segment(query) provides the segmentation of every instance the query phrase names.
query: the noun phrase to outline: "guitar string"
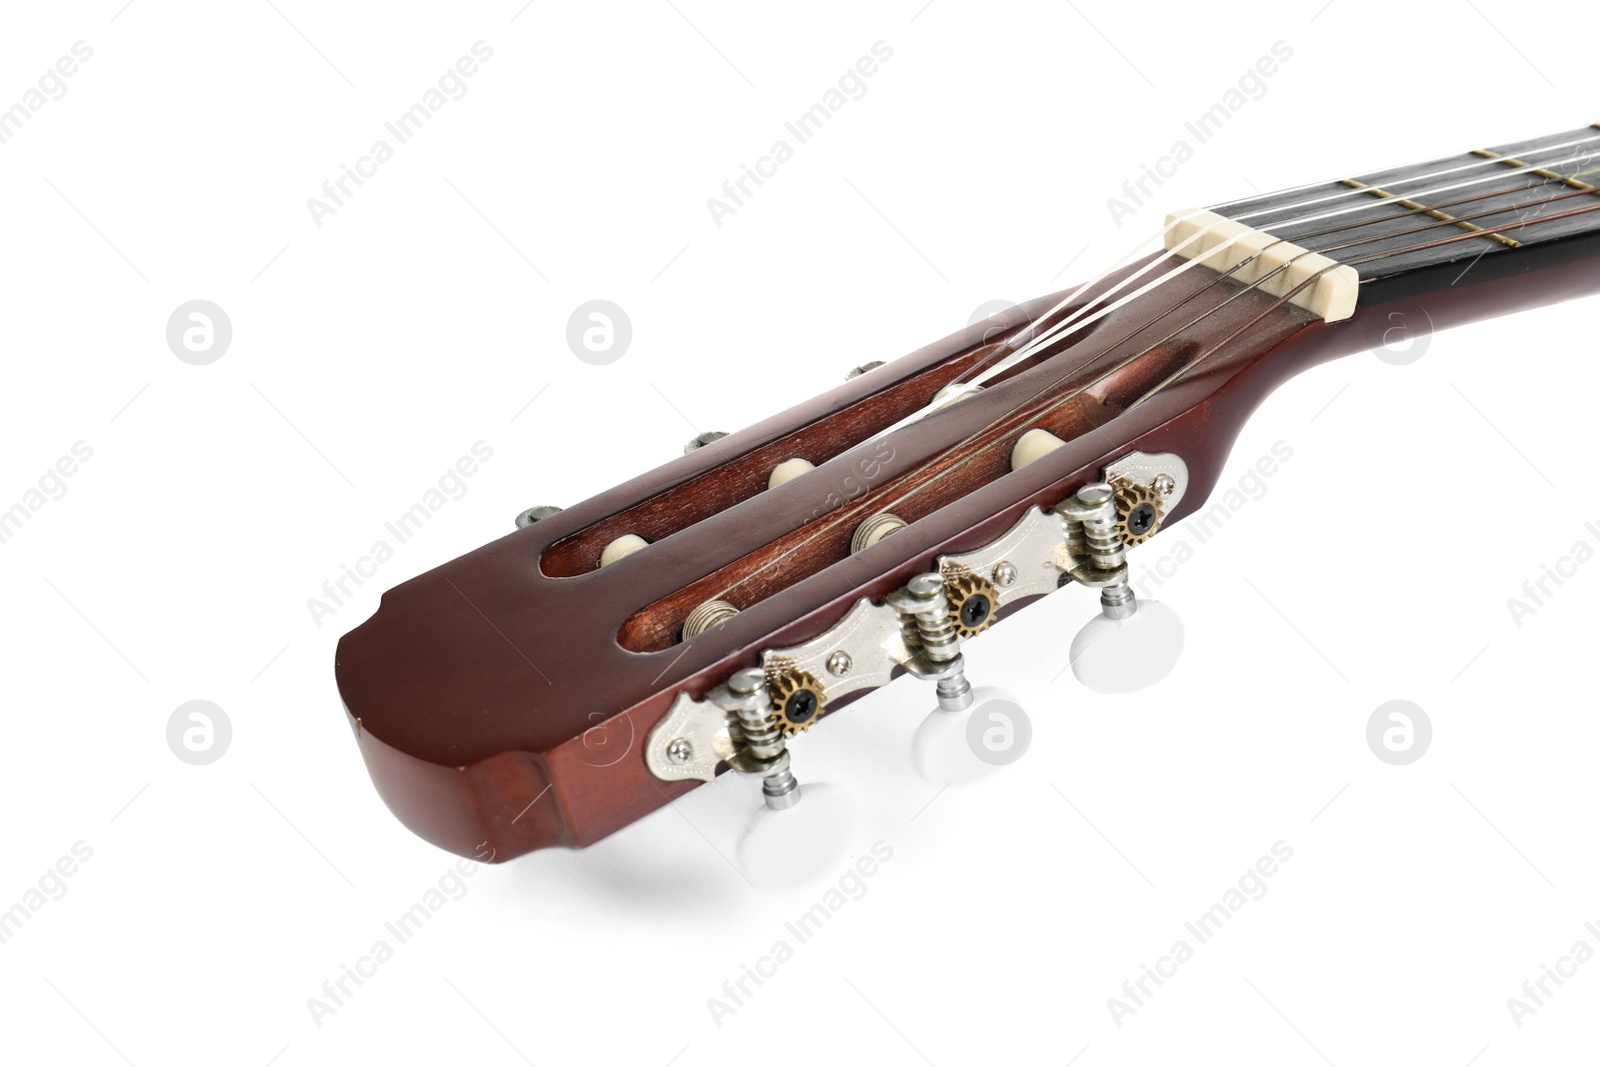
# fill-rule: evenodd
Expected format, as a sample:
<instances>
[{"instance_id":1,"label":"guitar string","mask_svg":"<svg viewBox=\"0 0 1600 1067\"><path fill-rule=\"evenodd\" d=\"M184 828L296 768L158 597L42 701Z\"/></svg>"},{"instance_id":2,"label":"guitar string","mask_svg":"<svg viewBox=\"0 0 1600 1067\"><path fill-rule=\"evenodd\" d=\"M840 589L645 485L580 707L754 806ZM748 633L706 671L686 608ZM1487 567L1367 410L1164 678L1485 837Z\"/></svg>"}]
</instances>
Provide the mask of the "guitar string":
<instances>
[{"instance_id":1,"label":"guitar string","mask_svg":"<svg viewBox=\"0 0 1600 1067\"><path fill-rule=\"evenodd\" d=\"M1027 407L1081 370L1081 366L1053 380L1026 398L1013 409L940 453L948 455L976 443L971 455L958 459L948 467L905 489L886 503L874 503L864 499L832 516L793 548L730 583L711 599L723 600L736 589L778 565L823 537L856 521L858 516L888 512L924 490L930 488L999 444L1006 443L1010 433L1028 423L1036 423L1072 401L1110 376L1126 368L1161 344L1258 288L1260 284L1289 267L1286 263L1249 286L1228 297L1220 304L1199 314L1150 346L1125 358L1093 379L1035 412ZM900 482L912 481L920 472L912 469L901 476ZM1091 426L1085 434L1094 433L1105 436L1103 426ZM1252 324L1285 301L1279 300ZM1292 292L1314 281L1320 272ZM996 436L986 441L979 440L992 432ZM1174 306L1179 307L1197 293ZM1214 281L1203 288L1210 289Z\"/></svg>"},{"instance_id":2,"label":"guitar string","mask_svg":"<svg viewBox=\"0 0 1600 1067\"><path fill-rule=\"evenodd\" d=\"M1552 163L1565 163L1567 159L1537 161L1524 159L1527 155L1537 154L1578 145L1600 143L1600 135L1523 150L1516 153L1517 164L1510 164L1521 169L1533 169L1537 167L1547 167ZM1338 191L1327 196L1285 205L1274 206L1264 210L1245 214L1235 217L1233 221L1240 221L1272 214L1278 211L1291 211L1304 206L1352 196L1359 196L1369 191L1363 188L1352 188ZM1465 164L1410 177L1392 179L1386 182L1386 186L1392 186L1397 184L1431 180L1449 174L1495 164L1504 164L1506 156L1500 156L1476 160ZM1068 305L1086 290L1106 278L1147 244L1149 237L1129 254L1098 278L1086 284L1060 302L1040 319L1046 319ZM1218 209L1267 199L1262 196L1242 199L1219 205L1208 210L1221 212ZM1325 186L1331 182L1326 181L1303 186L1277 195L1287 195L1296 192ZM1308 217L1300 217L1274 223L1273 228L1288 225L1298 225L1306 221ZM1164 227L1156 236L1163 238L1177 223L1191 216L1186 213L1183 218L1175 219ZM1417 196L1426 195L1439 190L1423 190L1408 194L1408 198ZM1385 172L1376 172L1365 176L1372 177ZM1190 209L1194 213L1209 209ZM1363 204L1352 210L1371 205ZM1061 323L1056 328L1066 324Z\"/></svg>"},{"instance_id":3,"label":"guitar string","mask_svg":"<svg viewBox=\"0 0 1600 1067\"><path fill-rule=\"evenodd\" d=\"M1445 239L1388 250L1330 265L1320 270L1298 285L1272 306L1277 307L1291 298L1296 293L1315 282L1321 275L1342 265L1353 265L1404 255L1417 251L1475 238L1482 238L1557 220L1600 211L1600 203L1594 206L1550 215L1541 214L1531 218L1525 215L1514 221L1476 231L1459 233ZM1294 260L1310 254L1320 254L1308 250L1264 276L1210 311L1186 324L1153 345L1129 357L1068 394L1054 401L1035 415L1027 416L1020 420L1024 422L1047 415L1129 365L1173 337L1251 291L1259 287L1273 276L1287 269ZM1197 356L1184 368L1131 404L1125 411L1151 398L1164 388L1168 387L1238 335L1237 331L1233 335ZM1023 402L1028 403L1059 385L1068 378L1082 369L1084 365L1059 378ZM1576 196L1595 195L1592 189L1563 194L1537 202L1540 206ZM1456 225L1452 219L1421 228L1416 231L1450 229ZM965 444L987 432L987 426L960 444ZM892 502L891 506L896 505L921 487L914 487L906 495ZM1382 235L1360 242L1351 242L1351 246L1395 235ZM1004 442L992 440L980 446L980 450ZM1099 431L1102 427L1092 427L1090 432ZM996 425L1005 420L997 420Z\"/></svg>"},{"instance_id":4,"label":"guitar string","mask_svg":"<svg viewBox=\"0 0 1600 1067\"><path fill-rule=\"evenodd\" d=\"M1378 241L1441 228L1437 225L1431 224L1404 230L1388 232L1360 240L1308 250L1319 254L1324 254ZM1340 260L1340 264L1353 266L1436 246L1446 242L1430 242L1422 245L1396 250L1375 253L1367 256ZM1191 364L1175 372L1129 406L1127 410L1136 407L1185 376L1196 364ZM1550 216L1538 212L1530 219L1526 211L1519 212L1518 226L1540 223L1585 213L1589 208L1577 211L1560 213ZM1388 217L1380 221L1388 221L1411 214L1424 213L1464 202L1503 194L1491 193L1454 202L1448 202L1430 207L1421 207L1410 210L1401 215ZM1473 214L1457 216L1445 221L1454 226L1462 222L1517 210L1515 206L1497 208ZM1583 189L1568 193L1559 194L1534 203L1541 209L1551 203L1576 197L1594 195L1596 189ZM1481 228L1477 230L1457 235L1457 240L1488 236L1490 231ZM1346 232L1344 227L1322 231L1320 235ZM1527 186L1513 190L1534 189L1540 186ZM1328 268L1313 277L1320 277ZM1552 181L1548 180L1541 185L1549 185ZM1319 235L1304 235L1302 238Z\"/></svg>"},{"instance_id":5,"label":"guitar string","mask_svg":"<svg viewBox=\"0 0 1600 1067\"><path fill-rule=\"evenodd\" d=\"M1386 189L1401 184L1432 179L1449 174L1504 162L1509 158L1524 160L1528 154L1539 153L1586 144L1600 144L1600 136L1595 136L1483 158L1458 166L1409 177L1399 177L1385 180L1383 184ZM1338 190L1327 196L1292 204L1272 206L1265 210L1239 216L1240 219L1256 217L1281 210L1285 211L1361 193L1366 189ZM1354 180L1364 180L1368 177L1376 177L1390 171L1379 171L1363 176L1359 176ZM1228 207L1243 203L1250 203L1254 197L1219 206ZM1422 194L1405 194L1409 197ZM1406 167L1392 169L1403 171ZM1285 195L1280 193L1267 195ZM1324 185L1332 182L1318 183ZM1343 179L1332 179L1336 182Z\"/></svg>"},{"instance_id":6,"label":"guitar string","mask_svg":"<svg viewBox=\"0 0 1600 1067\"><path fill-rule=\"evenodd\" d=\"M1441 240L1429 242L1399 250L1379 252L1366 256L1343 261L1345 265L1355 265L1479 237L1487 237L1493 234L1600 211L1600 204L1549 215L1539 214L1531 218L1524 216L1515 223L1496 228L1462 233ZM1125 410L1129 411L1157 395L1163 390L1177 383L1217 349L1213 348L1180 368L1131 404ZM1539 206L1573 197L1594 195L1597 190L1587 189L1551 197L1548 201L1539 201ZM1351 243L1337 248L1350 247L1380 239L1381 237ZM1439 227L1429 226L1406 232L1418 232ZM1499 214L1506 208L1501 211L1487 212L1482 214ZM1304 287L1305 282L1294 291ZM1451 225L1460 220L1452 220ZM1473 217L1464 215L1463 219ZM1391 234L1383 237L1399 235Z\"/></svg>"},{"instance_id":7,"label":"guitar string","mask_svg":"<svg viewBox=\"0 0 1600 1067\"><path fill-rule=\"evenodd\" d=\"M983 381L987 381L1052 344L1103 318L1202 262L1203 258L1190 259L1091 315L1085 314L1107 298L1164 261L1158 257L1063 320L1034 335L1033 330L1092 286L1104 281L1115 269L1082 286L1033 323L1029 323L1000 343L996 350L954 379L944 390L948 393L954 386L969 384L974 376L1001 360L984 374ZM1337 212L1279 222L1263 228L1261 232L1268 232L1285 227L1302 225L1313 220L1334 217L1358 210L1384 208L1392 197L1376 200ZM882 436L930 413L925 407L879 432L876 436ZM1485 179L1418 192L1410 195L1418 196L1493 180L1503 176L1505 172L1498 172ZM1533 186L1520 186L1505 190L1493 190L1483 196L1492 196L1538 188L1551 183L1552 179L1547 178ZM1549 160L1537 163L1514 164L1518 173L1535 172L1548 168ZM1203 235L1198 233L1167 250L1176 253ZM1464 198L1431 208L1412 209L1420 214L1474 198ZM1389 220L1395 215L1378 215L1368 224ZM1016 340L1026 335L1028 340L1020 350L1014 347ZM1224 248L1236 241L1237 237L1222 242L1217 248ZM1368 188L1349 190L1356 194L1371 194ZM1183 218L1175 218L1167 230L1181 222ZM1267 248L1288 240L1281 237ZM934 409L943 404L935 400ZM944 403L951 402L955 397L949 397ZM1356 228L1352 226L1334 229ZM1296 239L1305 240L1304 235Z\"/></svg>"},{"instance_id":8,"label":"guitar string","mask_svg":"<svg viewBox=\"0 0 1600 1067\"><path fill-rule=\"evenodd\" d=\"M1124 359L1036 412L1021 411L1022 405L946 451L955 451L999 427L999 434L988 441L981 442L971 455L934 474L925 481L911 487L880 509L889 510L942 479L995 446L1006 443L1005 434L1027 422L1036 422L1061 408L1179 334L1255 290L1272 277L1289 268L1291 259L1210 310L1196 317L1152 345ZM1600 205L1554 215L1520 219L1500 226L1456 235L1446 239L1378 253L1342 264L1330 264L1300 283L1243 326L1190 361L1184 368L1125 408L1123 413L1149 400L1220 350L1326 273L1340 266L1392 257L1440 245L1504 232L1576 215L1600 212ZM1023 401L1024 406L1049 391L1078 371L1074 370L1059 378ZM1442 222L1424 229L1443 229L1453 227L1454 222ZM1102 425L1090 427L1088 433L1105 433ZM1314 253L1308 251L1293 259Z\"/></svg>"},{"instance_id":9,"label":"guitar string","mask_svg":"<svg viewBox=\"0 0 1600 1067\"><path fill-rule=\"evenodd\" d=\"M1089 325L1161 284L1198 264L1199 260L1190 258L1185 263L1092 315L1083 317L1088 310L1150 269L1161 260L1155 261L1080 309L1076 316L1070 316L1033 337L1021 348L1005 359L999 367L990 372L990 376L1026 358L1044 345ZM1271 233L1286 227L1296 227L1323 219L1341 216L1352 212L1380 208L1385 205L1385 199L1371 199L1360 204L1339 210L1277 222L1260 228L1260 232ZM1509 172L1503 170L1483 177L1464 182L1421 190L1408 194L1407 199L1425 196L1499 179ZM1537 162L1521 161L1521 165L1511 164L1518 173L1536 172L1540 169L1547 169L1550 162L1566 162L1562 160ZM1009 346L1016 337L1031 332L1032 323L1020 330L1001 344ZM1076 293L1047 312L1044 318L1048 317L1076 298ZM1349 194L1371 196L1369 188L1353 188L1345 191ZM1197 234L1169 250L1175 253L1202 235ZM1163 232L1164 235L1184 219L1174 219ZM1222 242L1217 248L1226 247L1240 238L1235 237ZM985 365L994 360L1002 349L983 360ZM1500 157L1481 161L1485 163L1504 163ZM1231 221L1237 221L1256 216L1246 214ZM969 370L962 378L970 376L975 370Z\"/></svg>"},{"instance_id":10,"label":"guitar string","mask_svg":"<svg viewBox=\"0 0 1600 1067\"><path fill-rule=\"evenodd\" d=\"M1161 344L1220 310L1232 302L1257 289L1273 276L1288 268L1293 259L1230 297L1221 304L1203 313L1154 344L1129 357L1068 394L1053 401L1037 413L1028 411L1024 408L1082 370L1082 366L1069 371L1026 398L1016 409L945 450L945 454L957 451L996 431L1000 435L980 443L973 453L918 484L911 486L886 504L873 505L874 513L891 509L938 482L1000 443L1005 443L1004 435L1015 426L1004 425L1013 421L1017 426L1047 416L1145 355ZM868 502L863 499L830 519L793 549L729 584L713 599L722 599L728 594L818 539L843 526L846 520L867 509ZM1522 220L1501 226L1461 234L1449 239L1381 252L1352 262L1366 262L1392 257L1454 241L1488 236L1572 215L1589 213L1600 210L1599 206L1573 212ZM1239 330L1191 361L1180 373L1186 374L1255 323L1259 321L1327 271L1334 269L1341 264L1333 264L1304 281ZM1421 229L1430 230L1455 227L1454 221L1442 221ZM1170 386L1170 382L1138 399L1135 404L1142 403L1151 398L1161 388ZM1174 305L1175 309L1194 297L1196 293ZM1103 432L1103 426L1090 427L1090 432ZM1152 321L1158 321L1173 309L1169 309ZM1153 323L1147 323L1130 337ZM1308 250L1295 258L1313 253ZM908 472L907 477L914 477L916 472ZM1583 190L1579 195L1587 194L1589 190ZM1215 282L1203 288L1209 289Z\"/></svg>"},{"instance_id":11,"label":"guitar string","mask_svg":"<svg viewBox=\"0 0 1600 1067\"><path fill-rule=\"evenodd\" d=\"M1341 234L1368 226L1394 221L1412 216L1425 215L1433 216L1433 212L1466 204L1524 192L1532 192L1564 181L1558 177L1542 177L1540 181L1530 185L1520 185L1500 188L1467 196L1426 205L1418 204L1410 207L1402 206L1410 198L1392 198L1375 202L1375 206L1401 206L1402 210L1393 214L1379 216L1361 223L1339 225L1295 236L1296 242L1304 242L1332 234ZM1517 204L1473 215L1457 216L1447 220L1454 224L1491 214L1497 214L1516 209ZM1261 253L1256 253L1219 277L1219 281L1255 259ZM1277 245L1289 242L1286 236L1263 247L1260 252L1266 252ZM1388 231L1382 237L1393 237L1415 232L1414 230ZM1568 195L1576 196L1588 195L1592 190L1584 189ZM1311 250L1323 253L1342 246L1334 246L1329 248L1319 248ZM957 379L958 383L973 372L970 368ZM1044 322L1046 316L1041 316L1040 321L1030 324L1036 327ZM1355 191L1368 193L1372 191L1370 187ZM916 412L912 419L922 416L926 412ZM992 359L992 355L984 361Z\"/></svg>"},{"instance_id":12,"label":"guitar string","mask_svg":"<svg viewBox=\"0 0 1600 1067\"><path fill-rule=\"evenodd\" d=\"M1027 412L1019 409L983 428L946 451L946 453L959 450L998 428L1002 434L1014 427L1002 426L1009 421L1015 422L1018 427L1024 422L1044 417L1080 396L1084 392L1111 375L1125 368L1160 344L1219 310L1236 299L1258 287L1273 275L1287 268L1289 264L1285 264L1224 302L1216 308L1195 318L1168 337L1122 361L1090 382L1076 389L1071 393L1058 399L1037 413ZM1400 255L1422 248L1432 247L1449 241L1481 237L1511 229L1516 229L1546 221L1564 215L1526 220L1491 229L1461 234L1444 242L1435 242L1379 253L1361 260L1363 262ZM887 504L874 506L879 510L886 510L895 507L924 489L940 481L947 475L979 456L1002 441L998 438L979 445L973 455L965 458L924 482L912 486ZM846 519L853 518L855 514L866 510L866 502L863 501L852 507L845 509L843 514L834 518L795 548L789 554L802 548L842 525ZM723 593L717 595L719 599L781 561L780 557L727 586ZM1077 368L1049 383L1045 387L1023 401L1025 406L1056 387L1081 369ZM1185 374L1220 348L1221 344L1209 349L1183 370ZM1313 283L1320 274L1338 265L1331 265L1291 291L1291 295L1307 285ZM1426 229L1445 229L1453 226L1453 222L1442 222ZM1600 210L1600 207L1596 207L1566 214L1579 214ZM1280 306L1288 297L1275 302L1274 307ZM1091 431L1100 432L1101 427L1092 427ZM1232 340L1236 334L1225 340L1223 345ZM1147 396L1140 398L1140 402L1147 400ZM1251 322L1259 321L1261 315Z\"/></svg>"}]
</instances>

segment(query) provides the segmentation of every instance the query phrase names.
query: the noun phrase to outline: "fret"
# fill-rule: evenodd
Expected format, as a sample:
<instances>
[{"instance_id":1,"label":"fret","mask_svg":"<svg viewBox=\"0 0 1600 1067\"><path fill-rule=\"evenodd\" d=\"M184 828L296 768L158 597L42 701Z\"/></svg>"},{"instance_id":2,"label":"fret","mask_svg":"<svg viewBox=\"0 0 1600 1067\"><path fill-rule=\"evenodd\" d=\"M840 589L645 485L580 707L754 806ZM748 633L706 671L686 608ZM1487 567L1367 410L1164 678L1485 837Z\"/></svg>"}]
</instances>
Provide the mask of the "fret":
<instances>
[{"instance_id":1,"label":"fret","mask_svg":"<svg viewBox=\"0 0 1600 1067\"><path fill-rule=\"evenodd\" d=\"M1362 286L1458 262L1462 268L1486 256L1515 255L1533 246L1600 232L1600 123L1528 141L1482 148L1458 155L1231 203L1216 212L1277 239L1346 263L1356 263Z\"/></svg>"},{"instance_id":2,"label":"fret","mask_svg":"<svg viewBox=\"0 0 1600 1067\"><path fill-rule=\"evenodd\" d=\"M1402 206L1438 220L1448 222L1469 231L1484 231L1485 228L1474 223L1457 217L1438 209L1430 208L1416 201L1361 182L1355 179L1343 179L1341 183L1354 188L1365 190L1381 198L1392 199ZM1522 247L1522 243L1499 233L1485 232L1483 235L1510 247Z\"/></svg>"},{"instance_id":3,"label":"fret","mask_svg":"<svg viewBox=\"0 0 1600 1067\"><path fill-rule=\"evenodd\" d=\"M1545 168L1532 166L1517 158L1503 155L1486 149L1476 149L1472 154L1487 158L1495 159L1509 165L1526 169L1530 172L1582 190L1596 192L1598 187L1581 181L1575 176L1564 175ZM1594 171L1584 171L1583 173L1594 173Z\"/></svg>"}]
</instances>

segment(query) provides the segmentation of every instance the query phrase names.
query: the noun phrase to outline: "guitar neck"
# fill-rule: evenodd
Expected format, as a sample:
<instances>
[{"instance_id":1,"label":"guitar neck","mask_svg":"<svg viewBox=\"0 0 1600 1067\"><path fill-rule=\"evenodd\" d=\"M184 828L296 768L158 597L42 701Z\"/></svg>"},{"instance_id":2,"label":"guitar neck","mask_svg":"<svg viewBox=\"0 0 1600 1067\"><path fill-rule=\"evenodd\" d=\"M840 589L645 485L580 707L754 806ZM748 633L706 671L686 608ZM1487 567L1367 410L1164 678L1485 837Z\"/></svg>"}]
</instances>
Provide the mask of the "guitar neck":
<instances>
[{"instance_id":1,"label":"guitar neck","mask_svg":"<svg viewBox=\"0 0 1600 1067\"><path fill-rule=\"evenodd\" d=\"M1218 214L1354 268L1360 277L1360 304L1369 305L1454 288L1465 278L1500 278L1600 254L1600 127L1589 127L1243 200L1211 209Z\"/></svg>"}]
</instances>

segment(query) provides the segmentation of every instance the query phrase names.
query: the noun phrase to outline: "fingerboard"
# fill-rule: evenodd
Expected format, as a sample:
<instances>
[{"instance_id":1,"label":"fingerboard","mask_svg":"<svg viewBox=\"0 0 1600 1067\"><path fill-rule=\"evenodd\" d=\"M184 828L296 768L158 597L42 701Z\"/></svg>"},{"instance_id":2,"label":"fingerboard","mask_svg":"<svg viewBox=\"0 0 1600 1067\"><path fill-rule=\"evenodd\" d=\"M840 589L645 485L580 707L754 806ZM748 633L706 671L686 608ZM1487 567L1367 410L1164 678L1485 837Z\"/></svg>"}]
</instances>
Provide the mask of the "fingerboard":
<instances>
[{"instance_id":1,"label":"fingerboard","mask_svg":"<svg viewBox=\"0 0 1600 1067\"><path fill-rule=\"evenodd\" d=\"M1364 284L1405 276L1433 267L1459 263L1464 267L1486 257L1508 257L1523 249L1600 231L1600 158L1600 128L1591 127L1244 200L1211 210L1355 268Z\"/></svg>"}]
</instances>

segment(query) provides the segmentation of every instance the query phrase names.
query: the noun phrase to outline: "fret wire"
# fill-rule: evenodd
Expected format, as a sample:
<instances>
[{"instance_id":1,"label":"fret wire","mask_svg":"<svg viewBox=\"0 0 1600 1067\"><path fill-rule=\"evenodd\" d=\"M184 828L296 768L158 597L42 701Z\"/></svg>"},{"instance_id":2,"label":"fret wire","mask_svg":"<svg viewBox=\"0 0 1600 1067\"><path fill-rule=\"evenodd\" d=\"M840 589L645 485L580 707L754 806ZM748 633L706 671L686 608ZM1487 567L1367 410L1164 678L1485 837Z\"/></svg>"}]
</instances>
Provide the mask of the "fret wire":
<instances>
[{"instance_id":1,"label":"fret wire","mask_svg":"<svg viewBox=\"0 0 1600 1067\"><path fill-rule=\"evenodd\" d=\"M1425 210L1418 206L1394 215L1382 216L1355 224L1334 226L1310 233L1294 235L1294 241L1298 243L1315 238L1362 228L1384 222L1400 220L1410 215L1422 214ZM1508 187L1441 202L1436 208L1455 207L1464 204L1539 188L1539 185ZM1514 210L1510 207L1499 210Z\"/></svg>"},{"instance_id":2,"label":"fret wire","mask_svg":"<svg viewBox=\"0 0 1600 1067\"><path fill-rule=\"evenodd\" d=\"M1383 190L1376 192L1381 201L1408 204L1407 214L1427 214L1469 232L1467 236L1483 236L1507 247L1525 247L1532 239L1536 244L1539 238L1530 238L1520 241L1507 237L1495 228L1471 224L1471 220L1519 210L1525 215L1513 229L1585 214L1581 211L1565 212L1550 216L1540 215L1528 220L1525 213L1532 208L1543 208L1562 199L1594 193L1600 194L1599 188L1541 165L1531 164L1517 157L1501 156L1489 150L1474 150L1474 154L1484 156L1485 161L1504 162L1524 173L1537 175L1544 180L1538 183L1445 202L1430 208L1418 201ZM1576 191L1461 216L1449 215L1439 209L1473 200L1505 195L1512 196L1524 190L1537 190L1552 183L1558 183L1572 187ZM1319 249L1325 252L1419 232L1430 227L1415 227ZM1438 248L1447 243L1442 241L1411 249L1398 249L1363 257L1362 262L1377 262L1386 258L1397 258L1406 253ZM1299 242L1330 232L1341 232L1406 217L1402 214L1382 217L1339 229L1294 237ZM1352 179L1343 179L1341 183L1371 192L1376 188ZM1585 161L1594 155L1592 150L1576 154ZM1367 282L1386 275L1369 273L1362 281ZM1542 240L1553 240L1573 234L1553 234ZM1419 269L1433 264L1423 263L1409 269Z\"/></svg>"},{"instance_id":3,"label":"fret wire","mask_svg":"<svg viewBox=\"0 0 1600 1067\"><path fill-rule=\"evenodd\" d=\"M1037 325L1031 325L1026 329L1032 338L1025 340L1023 349L1019 351L1014 350L1014 343L1023 336L1021 331L1005 339L993 354L973 369L972 374L999 359L1007 347L1012 348L1014 354L1005 358L1011 360L1024 357L1056 339L1070 335L1136 296L1186 268L1181 267L1165 277L1161 277L1105 309L1074 325L1074 320L1083 319L1089 308L1104 301L1111 294L1104 294L1092 301L1089 305L1036 335L1032 335ZM1264 215L1274 214L1276 210L1294 211L1311 204L1340 199L1342 195L1360 195L1361 189L1343 189L1342 193L1299 202L1285 207L1233 215L1236 222ZM1347 214L1363 210L1364 204L1298 219L1290 218L1276 222L1262 223L1256 227L1268 233L1283 227ZM1485 165L1492 165L1494 160L1480 159L1473 162L1439 171L1421 175L1395 176L1395 181L1423 181ZM1600 138L1581 138L1541 146L1533 147L1531 151L1546 152L1577 145L1600 142ZM1475 185L1494 180L1493 174L1484 177L1437 188L1420 190L1421 193L1428 194ZM1046 320L1090 287L1085 285L1059 303L1043 316ZM1148 267L1121 283L1117 288L1121 288L1146 271ZM1383 221L1392 216L1381 216L1370 221L1374 223ZM1290 191L1292 193L1315 187L1312 186ZM1571 135L1559 134L1553 136L1566 137ZM1230 205L1220 205L1217 211ZM1286 238L1279 237L1280 242Z\"/></svg>"},{"instance_id":4,"label":"fret wire","mask_svg":"<svg viewBox=\"0 0 1600 1067\"><path fill-rule=\"evenodd\" d=\"M1475 238L1481 234L1464 233L1459 235L1407 248L1374 254L1370 256L1344 261L1348 265L1354 265L1410 252L1420 251ZM1600 212L1600 204L1591 207L1581 208L1552 215L1518 221L1494 228L1494 232L1530 226L1576 216ZM1552 199L1564 199L1570 196L1581 195L1575 193Z\"/></svg>"},{"instance_id":5,"label":"fret wire","mask_svg":"<svg viewBox=\"0 0 1600 1067\"><path fill-rule=\"evenodd\" d=\"M1491 160L1483 159L1442 169L1437 169L1441 164L1459 162L1460 156L1447 159L1422 162L1394 170L1360 177L1367 179L1390 173L1388 184L1429 180L1491 164ZM1336 194L1272 206L1267 210L1249 212L1244 214L1234 212L1229 216L1241 221L1280 211L1291 212L1355 194L1355 190L1346 189ZM1237 200L1215 206L1212 210L1222 213L1227 209L1265 205L1270 204L1271 196L1288 196L1316 190L1334 184L1330 181L1297 187L1276 193ZM1600 137L1584 137L1541 146L1530 145L1518 155L1547 152L1581 145L1600 145ZM1421 174L1407 172L1422 170Z\"/></svg>"},{"instance_id":6,"label":"fret wire","mask_svg":"<svg viewBox=\"0 0 1600 1067\"><path fill-rule=\"evenodd\" d=\"M1353 179L1343 179L1342 183L1359 189L1363 189L1383 199L1393 199L1400 204L1442 221L1448 222L1472 231L1481 231L1485 229L1464 219L1458 218L1436 208L1430 208L1415 201L1401 197L1377 187L1368 185ZM1522 247L1522 243L1498 234L1484 234L1510 247ZM1535 171L1542 174L1547 172Z\"/></svg>"},{"instance_id":7,"label":"fret wire","mask_svg":"<svg viewBox=\"0 0 1600 1067\"><path fill-rule=\"evenodd\" d=\"M1574 176L1563 175L1540 167L1531 167L1532 172L1577 188L1592 192L1599 191L1596 186L1580 181ZM1499 154L1483 149L1473 150L1473 154L1481 156L1514 166L1529 167L1524 161L1513 157ZM1592 171L1585 171L1579 173L1592 173Z\"/></svg>"},{"instance_id":8,"label":"fret wire","mask_svg":"<svg viewBox=\"0 0 1600 1067\"><path fill-rule=\"evenodd\" d=\"M1288 301L1299 291L1313 284L1327 271L1337 269L1335 265L1322 269L1280 297L1272 306L1219 342L1187 363L1132 403L1125 410L1130 411L1181 380L1212 355ZM1388 253L1380 253L1372 257L1350 261L1348 265L1364 262L1384 256L1402 254L1433 246L1425 244ZM1494 236L1489 231L1481 234L1475 233L1462 234L1432 243L1436 245L1461 241L1474 236ZM1600 205L1575 209L1549 218L1558 218L1600 211ZM1516 228L1549 219L1520 221L1507 228ZM1284 264L1272 273L1287 269L1288 264ZM1579 194L1563 194L1562 199ZM1259 279L1251 288L1261 284ZM1435 229L1440 227L1424 227L1428 229Z\"/></svg>"},{"instance_id":9,"label":"fret wire","mask_svg":"<svg viewBox=\"0 0 1600 1067\"><path fill-rule=\"evenodd\" d=\"M1439 228L1435 226L1422 226L1389 234L1385 234L1315 250L1324 254L1391 237L1397 237ZM1459 219L1452 219L1449 225L1456 225L1460 222L1505 213L1515 208L1496 208L1464 216ZM1583 213L1579 211L1548 216L1524 217L1518 220L1517 225L1530 225ZM1581 192L1565 193L1534 202L1541 208L1550 204L1585 195ZM1465 233L1462 237L1492 237L1498 231L1494 226L1480 231ZM1419 248L1391 250L1397 255L1407 251L1415 251ZM1367 257L1368 261L1375 257ZM1419 247L1434 247L1431 245Z\"/></svg>"}]
</instances>

